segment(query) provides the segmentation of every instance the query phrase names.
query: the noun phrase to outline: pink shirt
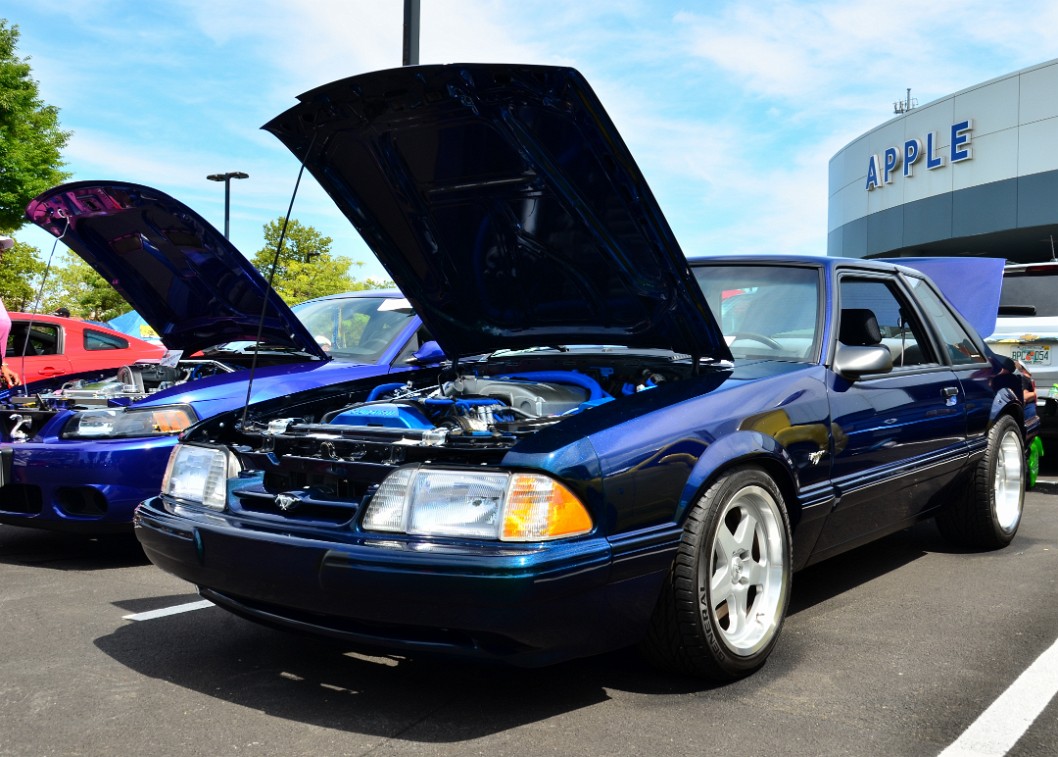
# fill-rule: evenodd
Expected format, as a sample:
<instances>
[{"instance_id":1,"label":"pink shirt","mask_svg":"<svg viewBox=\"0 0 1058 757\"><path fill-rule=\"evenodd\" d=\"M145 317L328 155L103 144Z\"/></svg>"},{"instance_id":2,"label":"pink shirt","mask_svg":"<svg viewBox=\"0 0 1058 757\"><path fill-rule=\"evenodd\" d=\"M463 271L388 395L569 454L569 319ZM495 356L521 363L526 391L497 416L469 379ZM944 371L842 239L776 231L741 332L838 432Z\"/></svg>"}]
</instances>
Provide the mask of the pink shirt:
<instances>
[{"instance_id":1,"label":"pink shirt","mask_svg":"<svg viewBox=\"0 0 1058 757\"><path fill-rule=\"evenodd\" d=\"M0 360L6 359L6 349L8 338L11 328L11 320L5 307L1 299L0 302Z\"/></svg>"}]
</instances>

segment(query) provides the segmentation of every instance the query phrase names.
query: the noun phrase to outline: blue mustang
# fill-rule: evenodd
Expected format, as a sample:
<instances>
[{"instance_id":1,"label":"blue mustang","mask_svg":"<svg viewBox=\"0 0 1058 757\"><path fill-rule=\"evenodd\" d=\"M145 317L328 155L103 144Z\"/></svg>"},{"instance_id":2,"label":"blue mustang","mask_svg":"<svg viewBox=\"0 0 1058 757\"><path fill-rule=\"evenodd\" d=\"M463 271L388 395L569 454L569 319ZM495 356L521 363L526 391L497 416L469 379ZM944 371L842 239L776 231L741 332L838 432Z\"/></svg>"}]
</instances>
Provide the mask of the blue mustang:
<instances>
[{"instance_id":1,"label":"blue mustang","mask_svg":"<svg viewBox=\"0 0 1058 757\"><path fill-rule=\"evenodd\" d=\"M453 361L436 381L378 385L361 401L315 390L210 419L189 430L170 460L163 491L136 510L136 534L153 563L198 585L203 597L261 623L327 635L364 648L462 655L536 666L639 642L650 657L671 669L726 681L761 667L779 639L796 570L933 516L953 542L995 549L1013 540L1023 513L1025 446L1037 430L1031 382L1012 361L993 355L971 324L918 269L885 262L779 255L686 259L625 145L588 84L572 69L526 66L451 65L378 72L320 87L266 126L304 162L375 251ZM954 258L947 267L959 275L977 264Z\"/></svg>"},{"instance_id":2,"label":"blue mustang","mask_svg":"<svg viewBox=\"0 0 1058 757\"><path fill-rule=\"evenodd\" d=\"M121 183L80 182L51 189L28 206L30 218L58 236L117 287L180 358L169 363L131 365L120 370L114 380L90 383L71 381L56 391L13 391L2 421L7 442L0 445L0 523L88 533L131 531L134 506L159 491L165 467L180 432L200 420L262 400L357 379L373 378L396 382L414 369L438 363L441 354L400 292L358 292L321 298L288 309L247 261L219 232L188 208L157 190ZM250 364L255 364L252 386L248 381Z\"/></svg>"}]
</instances>

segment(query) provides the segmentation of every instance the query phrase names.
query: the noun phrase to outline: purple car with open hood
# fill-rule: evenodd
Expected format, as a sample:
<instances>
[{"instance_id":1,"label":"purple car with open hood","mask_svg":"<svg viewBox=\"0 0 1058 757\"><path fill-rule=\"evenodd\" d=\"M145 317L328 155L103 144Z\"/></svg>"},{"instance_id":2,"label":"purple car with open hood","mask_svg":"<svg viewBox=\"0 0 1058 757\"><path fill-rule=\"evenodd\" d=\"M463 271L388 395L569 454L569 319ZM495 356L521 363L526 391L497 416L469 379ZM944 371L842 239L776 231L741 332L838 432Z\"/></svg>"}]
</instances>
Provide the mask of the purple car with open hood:
<instances>
[{"instance_id":1,"label":"purple car with open hood","mask_svg":"<svg viewBox=\"0 0 1058 757\"><path fill-rule=\"evenodd\" d=\"M182 203L152 188L118 182L81 182L53 188L28 205L28 218L61 239L105 278L133 305L171 351L169 361L127 365L104 380L67 380L61 386L17 388L6 393L6 412L0 414L0 523L88 533L130 531L134 506L160 490L163 473L179 433L200 420L250 404L312 388L337 387L350 380L369 378L400 382L412 373L433 366L432 376L442 355L400 292L357 292L321 298L288 308L242 255L218 231Z\"/></svg>"},{"instance_id":2,"label":"purple car with open hood","mask_svg":"<svg viewBox=\"0 0 1058 757\"><path fill-rule=\"evenodd\" d=\"M687 259L618 132L582 75L569 68L472 64L412 67L361 75L317 88L266 126L305 164L367 241L452 361L428 386L377 385L363 401L316 391L209 419L187 431L170 460L162 492L137 508L135 532L153 563L198 585L204 598L257 622L339 638L354 647L409 654L439 653L538 665L639 643L651 658L676 671L728 681L760 668L779 639L796 570L932 516L956 543L996 549L1015 539L1023 505L1025 448L1039 422L1025 401L1032 387L1013 362L996 356L929 278L911 266L836 258L771 255Z\"/></svg>"}]
</instances>

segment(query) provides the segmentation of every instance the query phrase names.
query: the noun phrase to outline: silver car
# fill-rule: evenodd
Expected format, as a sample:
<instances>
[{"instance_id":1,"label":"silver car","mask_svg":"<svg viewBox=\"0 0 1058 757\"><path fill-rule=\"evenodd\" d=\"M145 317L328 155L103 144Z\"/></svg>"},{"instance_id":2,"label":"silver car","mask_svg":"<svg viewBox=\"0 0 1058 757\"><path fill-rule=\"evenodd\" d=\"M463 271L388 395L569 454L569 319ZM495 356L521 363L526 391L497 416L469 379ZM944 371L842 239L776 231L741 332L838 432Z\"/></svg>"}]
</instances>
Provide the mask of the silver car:
<instances>
[{"instance_id":1,"label":"silver car","mask_svg":"<svg viewBox=\"0 0 1058 757\"><path fill-rule=\"evenodd\" d=\"M995 331L987 340L994 351L1019 361L1030 371L1036 381L1038 410L1041 420L1041 435L1058 438L1058 260L1042 263L1011 265L1005 266L1003 285Z\"/></svg>"}]
</instances>

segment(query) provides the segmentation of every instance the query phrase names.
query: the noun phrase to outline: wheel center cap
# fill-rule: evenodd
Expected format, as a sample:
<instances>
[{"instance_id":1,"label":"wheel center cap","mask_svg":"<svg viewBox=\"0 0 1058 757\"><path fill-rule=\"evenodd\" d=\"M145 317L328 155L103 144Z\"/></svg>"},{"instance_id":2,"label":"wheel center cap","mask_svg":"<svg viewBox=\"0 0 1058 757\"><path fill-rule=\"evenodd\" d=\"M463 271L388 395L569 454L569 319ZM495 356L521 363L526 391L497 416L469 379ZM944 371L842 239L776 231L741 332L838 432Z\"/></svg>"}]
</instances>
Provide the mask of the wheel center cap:
<instances>
[{"instance_id":1,"label":"wheel center cap","mask_svg":"<svg viewBox=\"0 0 1058 757\"><path fill-rule=\"evenodd\" d=\"M740 581L743 573L743 563L741 559L736 557L732 559L731 568L732 582L737 583Z\"/></svg>"}]
</instances>

